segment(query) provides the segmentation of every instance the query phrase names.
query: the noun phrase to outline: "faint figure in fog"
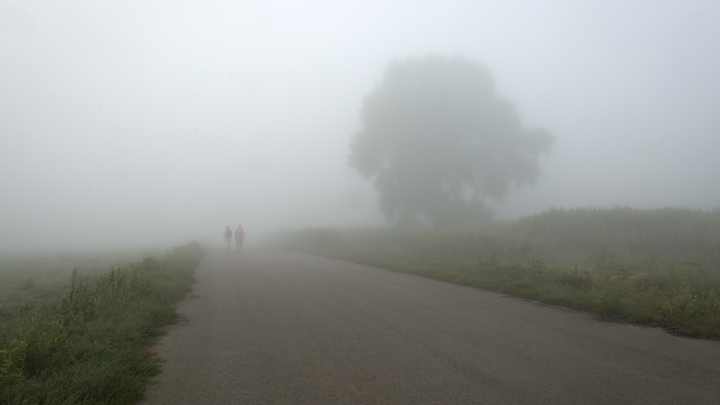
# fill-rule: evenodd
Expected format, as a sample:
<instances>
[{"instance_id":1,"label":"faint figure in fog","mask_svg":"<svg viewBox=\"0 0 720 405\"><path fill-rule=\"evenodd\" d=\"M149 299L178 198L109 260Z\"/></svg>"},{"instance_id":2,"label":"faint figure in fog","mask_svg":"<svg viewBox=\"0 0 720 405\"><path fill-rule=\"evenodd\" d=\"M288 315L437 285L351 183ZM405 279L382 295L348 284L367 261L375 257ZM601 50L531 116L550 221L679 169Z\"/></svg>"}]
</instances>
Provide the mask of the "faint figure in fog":
<instances>
[{"instance_id":1,"label":"faint figure in fog","mask_svg":"<svg viewBox=\"0 0 720 405\"><path fill-rule=\"evenodd\" d=\"M241 250L243 241L245 240L245 236L244 231L241 225L238 225L238 227L235 231L236 252L237 250L238 254Z\"/></svg>"},{"instance_id":2,"label":"faint figure in fog","mask_svg":"<svg viewBox=\"0 0 720 405\"><path fill-rule=\"evenodd\" d=\"M226 231L224 233L224 237L226 246L226 250L229 252L230 243L232 238L232 232L229 225L226 227Z\"/></svg>"}]
</instances>

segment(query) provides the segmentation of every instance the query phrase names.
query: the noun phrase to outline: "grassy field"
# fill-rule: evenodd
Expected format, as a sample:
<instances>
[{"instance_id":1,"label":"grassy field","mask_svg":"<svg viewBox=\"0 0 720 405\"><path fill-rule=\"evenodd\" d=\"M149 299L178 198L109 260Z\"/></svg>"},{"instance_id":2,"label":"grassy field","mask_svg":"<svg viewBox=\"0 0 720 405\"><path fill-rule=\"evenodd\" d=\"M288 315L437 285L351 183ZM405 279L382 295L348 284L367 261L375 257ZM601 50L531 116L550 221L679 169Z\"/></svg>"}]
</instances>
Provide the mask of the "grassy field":
<instances>
[{"instance_id":1,"label":"grassy field","mask_svg":"<svg viewBox=\"0 0 720 405\"><path fill-rule=\"evenodd\" d=\"M10 321L45 304L53 302L61 298L69 288L69 279L76 268L80 279L93 279L110 270L111 266L117 267L139 261L148 256L161 257L165 255L166 251L138 250L116 250L112 251L64 252L20 253L8 253L0 254L0 337Z\"/></svg>"},{"instance_id":2,"label":"grassy field","mask_svg":"<svg viewBox=\"0 0 720 405\"><path fill-rule=\"evenodd\" d=\"M701 338L720 339L720 210L706 211L675 209L640 210L618 207L613 209L553 210L514 221L502 222L482 230L441 230L423 229L405 230L390 228L341 230L329 229L308 229L277 236L270 245L275 248L307 252L484 289L595 313L607 318L663 327L674 333Z\"/></svg>"},{"instance_id":3,"label":"grassy field","mask_svg":"<svg viewBox=\"0 0 720 405\"><path fill-rule=\"evenodd\" d=\"M13 284L3 292L12 304L4 304L7 309L14 303L31 302L32 308L10 313L13 317L5 325L0 343L0 404L133 404L141 397L150 377L159 371L159 364L147 351L161 333L160 327L176 320L173 304L190 290L195 270L203 254L200 246L194 242L174 249L159 257L150 256L123 266L106 267L108 260L129 257L125 255L113 258L107 256L69 257L64 265L61 259L57 267L52 264L57 257L51 256L31 261L5 257L3 276ZM67 270L67 264L84 264L83 270ZM46 291L37 294L33 290Z\"/></svg>"}]
</instances>

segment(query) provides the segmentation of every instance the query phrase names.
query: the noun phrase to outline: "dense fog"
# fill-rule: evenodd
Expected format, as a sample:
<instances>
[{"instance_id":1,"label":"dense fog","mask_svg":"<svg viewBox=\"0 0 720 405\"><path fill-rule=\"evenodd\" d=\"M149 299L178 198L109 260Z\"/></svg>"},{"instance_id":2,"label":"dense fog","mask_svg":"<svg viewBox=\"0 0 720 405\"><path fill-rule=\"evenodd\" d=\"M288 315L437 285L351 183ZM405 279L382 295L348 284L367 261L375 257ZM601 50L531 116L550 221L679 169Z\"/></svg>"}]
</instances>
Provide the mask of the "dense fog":
<instances>
[{"instance_id":1,"label":"dense fog","mask_svg":"<svg viewBox=\"0 0 720 405\"><path fill-rule=\"evenodd\" d=\"M511 219L557 207L686 207L710 210L720 205L720 46L720 3L696 1L425 1L302 1L221 1L63 2L7 0L0 3L0 252L45 249L171 246L195 239L221 240L224 227L242 224L249 243L275 229L327 226L368 226L384 224L373 186L347 164L352 136L360 130L363 99L375 90L390 61L429 55L457 56L483 64L492 74L498 95L514 104L524 126L548 129L555 139L551 150L538 161L542 173L534 185L511 190L502 201L486 200L499 219Z\"/></svg>"}]
</instances>

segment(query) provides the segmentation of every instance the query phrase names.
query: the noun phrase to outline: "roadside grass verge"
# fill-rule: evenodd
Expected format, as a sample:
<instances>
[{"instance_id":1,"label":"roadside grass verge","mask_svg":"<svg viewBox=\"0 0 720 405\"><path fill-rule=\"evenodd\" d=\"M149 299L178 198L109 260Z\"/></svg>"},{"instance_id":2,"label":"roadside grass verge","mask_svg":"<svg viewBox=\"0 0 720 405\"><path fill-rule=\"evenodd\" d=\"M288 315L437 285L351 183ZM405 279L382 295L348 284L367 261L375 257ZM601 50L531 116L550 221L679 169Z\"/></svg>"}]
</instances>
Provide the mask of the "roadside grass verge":
<instances>
[{"instance_id":1,"label":"roadside grass verge","mask_svg":"<svg viewBox=\"0 0 720 405\"><path fill-rule=\"evenodd\" d=\"M149 256L158 257L165 255L165 250L95 250L82 252L64 251L58 252L14 253L0 253L0 336L13 320L44 305L52 303L62 298L70 288L68 282L74 270L77 270L77 278L95 280L113 265L132 263Z\"/></svg>"},{"instance_id":2,"label":"roadside grass verge","mask_svg":"<svg viewBox=\"0 0 720 405\"><path fill-rule=\"evenodd\" d=\"M607 210L556 210L510 222L499 223L486 230L405 230L388 228L341 230L322 228L311 228L278 236L272 242L274 248L306 252L492 291L598 314L604 318L662 327L673 333L697 338L720 339L720 209L708 212L678 209L646 210L616 208Z\"/></svg>"},{"instance_id":3,"label":"roadside grass verge","mask_svg":"<svg viewBox=\"0 0 720 405\"><path fill-rule=\"evenodd\" d=\"M173 304L189 292L194 281L194 272L202 256L200 245L193 242L168 252L164 259L146 258L122 268L112 269L95 280L83 279L73 272L68 290L62 298L49 305L43 305L15 320L0 340L0 404L132 404L142 397L149 378L159 371L159 364L148 353L149 348L162 333L160 327L176 321Z\"/></svg>"}]
</instances>

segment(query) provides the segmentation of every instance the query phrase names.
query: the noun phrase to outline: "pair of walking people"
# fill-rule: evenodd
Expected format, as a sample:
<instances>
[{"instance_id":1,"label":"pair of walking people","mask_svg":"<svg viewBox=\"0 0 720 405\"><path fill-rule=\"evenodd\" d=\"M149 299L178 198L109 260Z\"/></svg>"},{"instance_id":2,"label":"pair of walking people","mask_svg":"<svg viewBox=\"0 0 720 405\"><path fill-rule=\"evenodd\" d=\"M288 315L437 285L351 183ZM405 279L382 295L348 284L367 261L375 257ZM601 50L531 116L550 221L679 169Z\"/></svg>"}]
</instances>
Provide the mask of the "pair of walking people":
<instances>
[{"instance_id":1,"label":"pair of walking people","mask_svg":"<svg viewBox=\"0 0 720 405\"><path fill-rule=\"evenodd\" d=\"M244 230L240 224L235 231L234 234L236 246L236 251L239 252L241 251L242 245L245 239L245 235ZM229 253L230 248L230 244L232 239L233 233L228 225L225 232L225 238L226 248Z\"/></svg>"}]
</instances>

